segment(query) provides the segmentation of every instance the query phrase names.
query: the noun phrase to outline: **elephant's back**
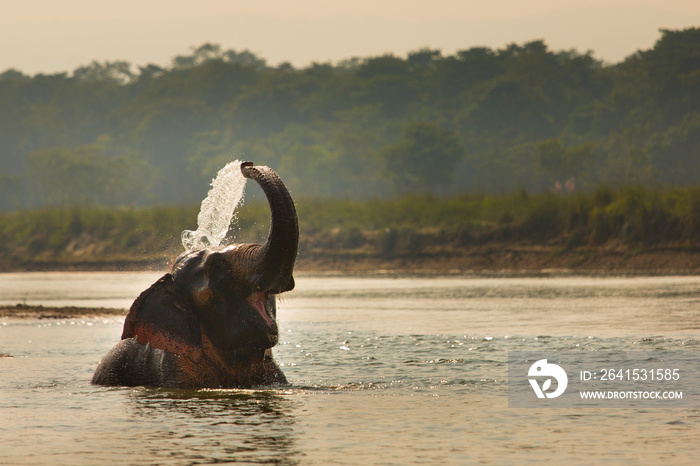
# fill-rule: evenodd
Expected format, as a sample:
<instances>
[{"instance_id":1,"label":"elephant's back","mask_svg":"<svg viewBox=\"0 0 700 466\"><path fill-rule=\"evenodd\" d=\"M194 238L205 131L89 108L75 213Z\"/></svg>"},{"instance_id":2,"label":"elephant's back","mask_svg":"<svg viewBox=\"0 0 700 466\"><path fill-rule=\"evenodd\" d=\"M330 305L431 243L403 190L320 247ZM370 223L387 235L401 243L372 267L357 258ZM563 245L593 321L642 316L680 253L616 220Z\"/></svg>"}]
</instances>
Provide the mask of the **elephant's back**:
<instances>
[{"instance_id":1,"label":"elephant's back","mask_svg":"<svg viewBox=\"0 0 700 466\"><path fill-rule=\"evenodd\" d=\"M177 385L177 365L172 354L157 348L154 348L147 344L141 344L134 338L128 338L120 341L105 357L98 366L93 376L91 383L96 385L115 386L159 386L164 387Z\"/></svg>"}]
</instances>

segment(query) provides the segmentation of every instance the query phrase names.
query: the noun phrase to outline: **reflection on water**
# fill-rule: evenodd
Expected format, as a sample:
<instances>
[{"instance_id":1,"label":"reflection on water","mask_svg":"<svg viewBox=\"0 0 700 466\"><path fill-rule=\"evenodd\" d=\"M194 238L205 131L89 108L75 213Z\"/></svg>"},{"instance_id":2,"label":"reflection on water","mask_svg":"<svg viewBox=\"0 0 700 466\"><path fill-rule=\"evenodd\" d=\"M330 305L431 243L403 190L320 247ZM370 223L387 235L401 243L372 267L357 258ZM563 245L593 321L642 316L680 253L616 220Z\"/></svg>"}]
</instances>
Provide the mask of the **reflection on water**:
<instances>
[{"instance_id":1,"label":"reflection on water","mask_svg":"<svg viewBox=\"0 0 700 466\"><path fill-rule=\"evenodd\" d=\"M88 382L99 360L118 340L124 317L51 320L0 319L0 353L11 353L13 358L0 358L0 440L3 464L205 464L229 462L291 464L526 463L599 462L643 464L670 461L676 464L696 464L700 439L700 416L697 409L508 409L507 364L508 351L700 351L699 277L503 279L392 279L300 277L296 289L279 307L281 335L274 354L292 385L285 390L177 390L92 387ZM65 285L66 304L77 295L99 301L103 289L107 299L123 299L102 275L93 289L85 289L90 277L66 274L48 279ZM145 276L124 274L116 280L125 287L121 295L138 294ZM23 289L41 289L42 283L15 276L13 283L24 280ZM0 295L13 300L12 292L0 279ZM48 299L61 299L60 292L44 293Z\"/></svg>"},{"instance_id":2,"label":"reflection on water","mask_svg":"<svg viewBox=\"0 0 700 466\"><path fill-rule=\"evenodd\" d=\"M144 420L155 429L148 436L154 444L154 453L173 460L220 462L234 462L297 464L301 453L296 446L296 438L299 434L291 412L298 403L293 398L269 391L209 390L167 390L141 389L129 393L127 409L134 417Z\"/></svg>"}]
</instances>

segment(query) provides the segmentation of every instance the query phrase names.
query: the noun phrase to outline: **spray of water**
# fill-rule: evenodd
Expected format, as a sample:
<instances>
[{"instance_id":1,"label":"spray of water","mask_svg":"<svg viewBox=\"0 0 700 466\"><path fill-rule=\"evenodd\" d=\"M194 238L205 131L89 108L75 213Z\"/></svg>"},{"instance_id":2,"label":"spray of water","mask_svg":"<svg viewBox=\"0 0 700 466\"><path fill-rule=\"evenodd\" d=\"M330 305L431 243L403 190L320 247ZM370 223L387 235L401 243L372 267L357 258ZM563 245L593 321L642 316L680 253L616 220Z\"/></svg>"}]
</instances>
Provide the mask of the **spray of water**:
<instances>
[{"instance_id":1,"label":"spray of water","mask_svg":"<svg viewBox=\"0 0 700 466\"><path fill-rule=\"evenodd\" d=\"M242 174L240 168L241 162L237 160L228 164L220 170L212 182L212 187L203 201L198 216L198 227L196 231L187 230L183 231L181 237L184 248L189 251L220 246L228 231L231 222L235 217L235 210L242 201L246 182L246 178Z\"/></svg>"}]
</instances>

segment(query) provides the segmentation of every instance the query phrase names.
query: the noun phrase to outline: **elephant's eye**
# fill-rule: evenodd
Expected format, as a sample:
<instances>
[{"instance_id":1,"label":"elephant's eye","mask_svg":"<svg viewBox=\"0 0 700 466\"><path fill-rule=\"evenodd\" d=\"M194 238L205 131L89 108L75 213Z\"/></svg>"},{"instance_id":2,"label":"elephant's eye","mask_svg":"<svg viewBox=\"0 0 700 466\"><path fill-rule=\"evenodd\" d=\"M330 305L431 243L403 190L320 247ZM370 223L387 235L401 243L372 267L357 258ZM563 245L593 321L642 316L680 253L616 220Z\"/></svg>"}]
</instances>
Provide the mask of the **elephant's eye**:
<instances>
[{"instance_id":1,"label":"elephant's eye","mask_svg":"<svg viewBox=\"0 0 700 466\"><path fill-rule=\"evenodd\" d=\"M209 259L207 265L207 275L210 288L218 290L226 290L235 287L235 281L233 278L229 267L225 260L219 255L212 254Z\"/></svg>"}]
</instances>

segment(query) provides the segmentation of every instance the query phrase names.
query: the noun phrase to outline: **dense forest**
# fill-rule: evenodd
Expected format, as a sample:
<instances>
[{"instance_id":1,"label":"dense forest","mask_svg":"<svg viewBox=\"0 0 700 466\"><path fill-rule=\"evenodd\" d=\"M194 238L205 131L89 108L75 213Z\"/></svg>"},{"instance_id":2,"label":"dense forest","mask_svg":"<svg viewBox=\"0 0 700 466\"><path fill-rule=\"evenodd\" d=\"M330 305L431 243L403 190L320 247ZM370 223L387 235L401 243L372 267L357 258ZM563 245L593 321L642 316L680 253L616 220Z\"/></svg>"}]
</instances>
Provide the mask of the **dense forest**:
<instances>
[{"instance_id":1,"label":"dense forest","mask_svg":"<svg viewBox=\"0 0 700 466\"><path fill-rule=\"evenodd\" d=\"M468 192L493 193L591 190L598 186L643 185L649 187L700 185L700 28L662 31L654 48L633 54L619 64L605 64L589 52L553 51L541 40L496 50L476 47L445 56L438 50L422 49L401 57L390 55L350 59L336 64L318 63L299 69L287 64L269 66L264 59L246 51L224 50L216 44L205 44L174 58L169 66L135 66L126 62L94 62L70 73L26 75L14 68L0 73L0 210L95 205L199 204L217 170L232 159L246 159L275 168L295 195L310 198L378 199L418 192L440 197Z\"/></svg>"}]
</instances>

